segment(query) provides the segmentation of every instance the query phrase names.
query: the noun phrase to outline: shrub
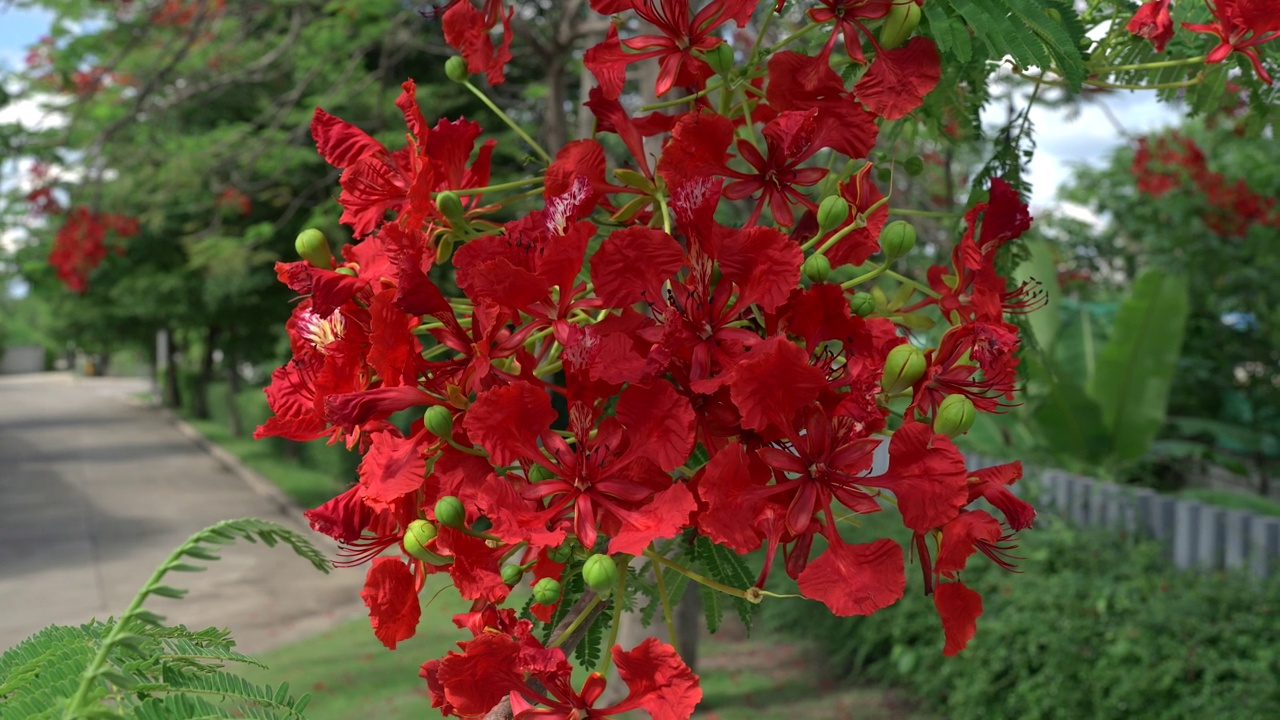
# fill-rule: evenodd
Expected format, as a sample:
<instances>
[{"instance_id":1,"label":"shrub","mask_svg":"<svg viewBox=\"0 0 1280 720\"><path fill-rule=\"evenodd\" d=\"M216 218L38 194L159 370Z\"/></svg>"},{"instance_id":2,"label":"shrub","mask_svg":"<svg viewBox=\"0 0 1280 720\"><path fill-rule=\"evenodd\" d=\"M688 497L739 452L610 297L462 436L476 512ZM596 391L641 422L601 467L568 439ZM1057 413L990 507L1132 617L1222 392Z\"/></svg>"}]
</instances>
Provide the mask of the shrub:
<instances>
[{"instance_id":1,"label":"shrub","mask_svg":"<svg viewBox=\"0 0 1280 720\"><path fill-rule=\"evenodd\" d=\"M1172 570L1155 544L1045 520L1041 527L1022 536L1025 575L1008 574L976 555L964 581L982 593L985 605L977 636L957 658L942 658L938 618L931 601L915 587L897 605L869 618L835 618L800 604L777 605L771 620L785 630L816 641L830 660L832 671L855 680L886 682L904 686L954 720L973 718L1241 718L1280 717L1280 591L1280 584L1231 573L1201 574Z\"/></svg>"}]
</instances>

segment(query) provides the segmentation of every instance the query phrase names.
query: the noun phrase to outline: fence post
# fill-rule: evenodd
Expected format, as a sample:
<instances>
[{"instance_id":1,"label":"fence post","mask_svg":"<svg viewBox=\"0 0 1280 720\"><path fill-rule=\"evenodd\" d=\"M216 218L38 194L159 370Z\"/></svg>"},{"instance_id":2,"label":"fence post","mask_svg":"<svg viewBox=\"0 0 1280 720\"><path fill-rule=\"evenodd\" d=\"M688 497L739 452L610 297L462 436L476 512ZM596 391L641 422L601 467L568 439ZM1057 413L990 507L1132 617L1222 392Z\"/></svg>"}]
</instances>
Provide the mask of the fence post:
<instances>
[{"instance_id":1,"label":"fence post","mask_svg":"<svg viewBox=\"0 0 1280 720\"><path fill-rule=\"evenodd\" d=\"M1206 505L1201 508L1198 530L1197 565L1206 569L1222 569L1224 556L1223 549L1225 532L1224 527L1224 512L1223 508Z\"/></svg>"},{"instance_id":2,"label":"fence post","mask_svg":"<svg viewBox=\"0 0 1280 720\"><path fill-rule=\"evenodd\" d=\"M1227 510L1224 515L1224 554L1223 563L1225 567L1236 569L1244 567L1249 558L1249 548L1252 523L1255 519L1251 513L1239 510Z\"/></svg>"},{"instance_id":3,"label":"fence post","mask_svg":"<svg viewBox=\"0 0 1280 720\"><path fill-rule=\"evenodd\" d=\"M1268 577L1274 562L1273 558L1280 553L1280 518L1266 517L1255 517L1251 525L1250 532L1251 540L1249 552L1250 558L1250 563L1253 573L1260 578Z\"/></svg>"}]
</instances>

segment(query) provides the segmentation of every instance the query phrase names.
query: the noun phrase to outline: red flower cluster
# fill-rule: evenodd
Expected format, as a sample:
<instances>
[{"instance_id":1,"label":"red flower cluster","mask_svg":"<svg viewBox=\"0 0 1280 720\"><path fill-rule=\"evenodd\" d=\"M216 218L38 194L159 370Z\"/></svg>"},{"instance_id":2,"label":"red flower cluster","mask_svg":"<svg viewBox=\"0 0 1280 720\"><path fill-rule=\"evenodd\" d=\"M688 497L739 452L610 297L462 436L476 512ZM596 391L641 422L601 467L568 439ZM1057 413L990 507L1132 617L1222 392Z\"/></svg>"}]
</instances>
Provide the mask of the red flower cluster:
<instances>
[{"instance_id":1,"label":"red flower cluster","mask_svg":"<svg viewBox=\"0 0 1280 720\"><path fill-rule=\"evenodd\" d=\"M544 170L541 208L501 224L491 219L507 184L488 188L492 144L470 120L426 122L410 80L396 102L408 126L408 146L393 150L320 109L311 127L321 155L341 170L342 218L361 240L334 257L314 230L298 238L302 262L277 264L279 278L302 296L287 326L294 355L265 391L275 416L255 434L343 442L364 452L357 485L307 515L313 527L342 543L345 565L372 561L364 593L376 635L390 647L414 634L425 576L442 573L476 609L457 621L475 637L423 669L435 706L452 715L477 716L508 697L517 717L599 718L636 708L660 718L687 717L700 696L696 679L669 647L652 640L611 656L631 694L613 707L597 708L604 679L594 674L575 690L563 652L534 640L528 623L497 607L524 577L536 586L532 616L546 623L560 602L560 581L578 572L594 588L581 558L659 556L665 540L697 534L741 554L763 548L767 559L755 587L737 591L757 601L778 557L803 594L842 615L873 613L903 597L904 548L891 538L851 543L838 530L846 518L896 504L943 621L946 655L960 651L974 633L982 600L958 580L969 556L979 551L1005 566L1011 533L1031 526L1035 511L1008 490L1022 473L1019 463L970 473L950 436L966 431L977 411L995 412L1013 395L1019 335L1004 315L1035 306L1029 287L1010 291L995 270L996 251L1029 227L1027 208L1004 181L992 181L989 200L972 208L949 267L931 270L923 299L893 316L934 311L951 325L933 349L917 350L887 315L849 304L852 292L906 252L896 240L870 275L837 284L821 268L863 264L880 254L889 201L870 180L879 120L911 113L939 78L938 56L929 38L900 36L890 50L866 33L860 3L828 2L811 17L834 35L817 57L786 50L726 68L723 26L744 26L758 3L716 0L695 14L686 0L591 0L599 13L635 12L654 32L625 40L615 27L584 59L599 81L587 104L599 133L615 135L630 151L631 167L608 168L604 147L594 136L567 144ZM446 37L464 54L466 69L500 79L509 30L498 1L481 12L462 1L443 10ZM629 64L648 57L661 64L655 92L688 88L687 110L633 115L619 101ZM864 35L876 55L851 92L827 60L839 34L851 59L865 63ZM750 87L711 107L707 82L715 73L750 73ZM811 159L820 152L860 170L836 175ZM408 408L426 408L423 419L399 428L390 416ZM463 297L449 298L431 278L451 275ZM726 225L723 212L740 200L747 223ZM669 136L652 164L643 138ZM1001 511L1004 521L968 506L982 497ZM875 469L881 447L887 448L887 468Z\"/></svg>"},{"instance_id":2,"label":"red flower cluster","mask_svg":"<svg viewBox=\"0 0 1280 720\"><path fill-rule=\"evenodd\" d=\"M1182 23L1183 27L1193 32L1215 35L1220 41L1206 56L1205 63L1222 63L1232 52L1238 52L1248 58L1258 78L1270 86L1272 79L1264 67L1255 48L1280 37L1280 11L1273 0L1205 0L1205 4L1213 16L1213 23ZM1175 33L1169 9L1170 0L1149 0L1142 4L1125 27L1131 34L1151 41L1157 52L1162 52Z\"/></svg>"},{"instance_id":3,"label":"red flower cluster","mask_svg":"<svg viewBox=\"0 0 1280 720\"><path fill-rule=\"evenodd\" d=\"M77 293L84 293L88 287L88 276L105 258L107 251L105 240L108 232L124 238L135 235L138 230L137 219L123 215L104 213L85 207L74 207L67 213L63 224L56 234L49 261L57 276L68 288ZM117 252L123 253L123 246L117 246Z\"/></svg>"},{"instance_id":4,"label":"red flower cluster","mask_svg":"<svg viewBox=\"0 0 1280 720\"><path fill-rule=\"evenodd\" d=\"M1227 237L1243 237L1253 225L1280 226L1280 216L1276 199L1256 194L1242 179L1232 181L1222 174L1209 170L1205 153L1190 138L1174 133L1166 136L1140 139L1132 167L1139 191L1156 199L1175 189L1187 188L1200 194L1208 207L1201 217L1212 231Z\"/></svg>"}]
</instances>

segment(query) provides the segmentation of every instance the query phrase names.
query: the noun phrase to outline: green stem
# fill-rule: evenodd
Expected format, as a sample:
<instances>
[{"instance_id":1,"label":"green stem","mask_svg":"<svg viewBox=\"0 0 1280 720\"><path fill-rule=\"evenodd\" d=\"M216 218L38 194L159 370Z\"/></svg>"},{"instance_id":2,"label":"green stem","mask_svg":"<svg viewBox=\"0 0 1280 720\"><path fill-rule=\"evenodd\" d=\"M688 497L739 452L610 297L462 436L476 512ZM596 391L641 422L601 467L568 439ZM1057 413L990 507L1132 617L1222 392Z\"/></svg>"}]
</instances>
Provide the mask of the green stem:
<instances>
[{"instance_id":1,"label":"green stem","mask_svg":"<svg viewBox=\"0 0 1280 720\"><path fill-rule=\"evenodd\" d=\"M902 283L910 286L919 292L927 296L937 299L941 297L941 295L929 287L911 278L890 270L886 270L884 274L889 277Z\"/></svg>"},{"instance_id":2,"label":"green stem","mask_svg":"<svg viewBox=\"0 0 1280 720\"><path fill-rule=\"evenodd\" d=\"M616 644L621 623L623 600L625 596L627 574L627 562L620 558L615 561L618 574L618 579L614 594L614 607L609 638L605 646L604 654L599 672L603 675L607 675L612 661L612 649ZM672 640L674 644L674 635Z\"/></svg>"},{"instance_id":3,"label":"green stem","mask_svg":"<svg viewBox=\"0 0 1280 720\"><path fill-rule=\"evenodd\" d=\"M656 587L658 592L662 607L664 619L672 645L675 646L677 635L674 623L670 597L668 595L664 575L664 570L655 563L653 566L653 570L656 580Z\"/></svg>"},{"instance_id":4,"label":"green stem","mask_svg":"<svg viewBox=\"0 0 1280 720\"><path fill-rule=\"evenodd\" d=\"M840 284L842 289L849 289L869 280L876 278L887 271L891 261L887 260L885 262L868 272Z\"/></svg>"},{"instance_id":5,"label":"green stem","mask_svg":"<svg viewBox=\"0 0 1280 720\"><path fill-rule=\"evenodd\" d=\"M480 194L488 192L508 190L522 187L533 184L542 184L546 178L540 177L530 177L514 181L486 186L482 187L453 190L456 195L461 196Z\"/></svg>"},{"instance_id":6,"label":"green stem","mask_svg":"<svg viewBox=\"0 0 1280 720\"><path fill-rule=\"evenodd\" d=\"M671 100L657 102L641 106L639 111L646 112L676 106L694 101L708 94L712 91L718 88L723 87L723 83L719 84L710 84L700 91Z\"/></svg>"},{"instance_id":7,"label":"green stem","mask_svg":"<svg viewBox=\"0 0 1280 720\"><path fill-rule=\"evenodd\" d=\"M771 54L818 28L823 25L820 23L814 23L812 22L803 28L797 31L783 40L767 49L767 53Z\"/></svg>"},{"instance_id":8,"label":"green stem","mask_svg":"<svg viewBox=\"0 0 1280 720\"><path fill-rule=\"evenodd\" d=\"M761 44L774 17L774 13L766 9L765 17L758 32L750 52L747 57L749 67L753 67L757 61L757 57Z\"/></svg>"},{"instance_id":9,"label":"green stem","mask_svg":"<svg viewBox=\"0 0 1280 720\"><path fill-rule=\"evenodd\" d=\"M672 569L693 581L720 592L736 597L742 598L754 603L760 603L761 591L743 590L729 586L699 574L654 552L650 549L646 549L643 553L645 557Z\"/></svg>"},{"instance_id":10,"label":"green stem","mask_svg":"<svg viewBox=\"0 0 1280 720\"><path fill-rule=\"evenodd\" d=\"M952 218L959 217L962 213L946 211L938 211L922 210L907 208L890 208L890 214L913 216L943 218Z\"/></svg>"},{"instance_id":11,"label":"green stem","mask_svg":"<svg viewBox=\"0 0 1280 720\"><path fill-rule=\"evenodd\" d=\"M1203 63L1206 59L1206 55L1195 56L1195 57L1136 64L1113 66L1106 66L1098 68L1099 72L1111 73L1116 72L1137 70L1158 69Z\"/></svg>"},{"instance_id":12,"label":"green stem","mask_svg":"<svg viewBox=\"0 0 1280 720\"><path fill-rule=\"evenodd\" d=\"M519 136L549 165L553 160L544 148L531 137L501 109L481 91L468 80L461 83L478 98Z\"/></svg>"}]
</instances>

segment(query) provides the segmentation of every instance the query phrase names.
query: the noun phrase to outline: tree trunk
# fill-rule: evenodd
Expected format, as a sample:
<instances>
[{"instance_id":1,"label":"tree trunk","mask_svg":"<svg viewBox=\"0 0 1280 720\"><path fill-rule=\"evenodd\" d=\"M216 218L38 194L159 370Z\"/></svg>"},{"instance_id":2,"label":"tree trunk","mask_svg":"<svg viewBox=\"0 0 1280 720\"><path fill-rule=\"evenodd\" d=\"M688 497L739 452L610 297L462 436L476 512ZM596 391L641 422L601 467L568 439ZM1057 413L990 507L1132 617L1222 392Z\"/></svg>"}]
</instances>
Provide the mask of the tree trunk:
<instances>
[{"instance_id":1,"label":"tree trunk","mask_svg":"<svg viewBox=\"0 0 1280 720\"><path fill-rule=\"evenodd\" d=\"M162 330L166 338L165 347L164 390L162 401L164 406L176 409L181 408L181 399L180 386L177 363L177 356L179 351L177 337L169 328Z\"/></svg>"},{"instance_id":2,"label":"tree trunk","mask_svg":"<svg viewBox=\"0 0 1280 720\"><path fill-rule=\"evenodd\" d=\"M234 438L238 438L244 435L243 419L238 403L238 396L242 384L238 369L238 362L234 349L234 339L229 339L228 348L224 356L227 378L227 402L228 428L230 435Z\"/></svg>"},{"instance_id":3,"label":"tree trunk","mask_svg":"<svg viewBox=\"0 0 1280 720\"><path fill-rule=\"evenodd\" d=\"M553 157L568 141L568 114L565 107L567 89L563 54L548 58L545 78L547 89L544 123L543 141L545 148Z\"/></svg>"},{"instance_id":4,"label":"tree trunk","mask_svg":"<svg viewBox=\"0 0 1280 720\"><path fill-rule=\"evenodd\" d=\"M201 362L194 389L194 395L192 399L193 415L198 419L208 419L210 415L208 396L208 389L214 378L214 354L219 333L217 326L211 326L206 329L202 352Z\"/></svg>"}]
</instances>

